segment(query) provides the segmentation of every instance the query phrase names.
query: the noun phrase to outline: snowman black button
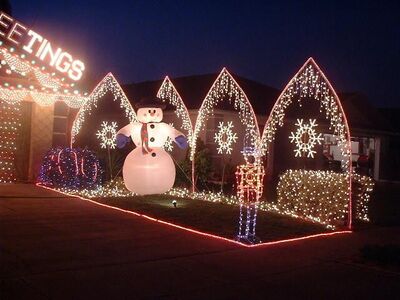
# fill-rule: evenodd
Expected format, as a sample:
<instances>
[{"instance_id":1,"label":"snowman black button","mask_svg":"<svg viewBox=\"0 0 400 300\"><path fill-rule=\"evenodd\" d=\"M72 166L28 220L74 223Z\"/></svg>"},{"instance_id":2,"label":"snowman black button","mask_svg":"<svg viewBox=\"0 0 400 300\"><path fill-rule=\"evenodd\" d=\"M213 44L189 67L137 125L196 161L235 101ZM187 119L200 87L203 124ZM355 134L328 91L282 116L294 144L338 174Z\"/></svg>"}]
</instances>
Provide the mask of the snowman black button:
<instances>
[{"instance_id":1,"label":"snowman black button","mask_svg":"<svg viewBox=\"0 0 400 300\"><path fill-rule=\"evenodd\" d=\"M154 157L156 156L156 153L153 153L151 154L153 158Z\"/></svg>"},{"instance_id":2,"label":"snowman black button","mask_svg":"<svg viewBox=\"0 0 400 300\"><path fill-rule=\"evenodd\" d=\"M151 142L154 142L155 140L154 136L153 138L152 136L150 139Z\"/></svg>"},{"instance_id":3,"label":"snowman black button","mask_svg":"<svg viewBox=\"0 0 400 300\"><path fill-rule=\"evenodd\" d=\"M150 127L152 129L154 129L155 125L153 124L151 124Z\"/></svg>"}]
</instances>

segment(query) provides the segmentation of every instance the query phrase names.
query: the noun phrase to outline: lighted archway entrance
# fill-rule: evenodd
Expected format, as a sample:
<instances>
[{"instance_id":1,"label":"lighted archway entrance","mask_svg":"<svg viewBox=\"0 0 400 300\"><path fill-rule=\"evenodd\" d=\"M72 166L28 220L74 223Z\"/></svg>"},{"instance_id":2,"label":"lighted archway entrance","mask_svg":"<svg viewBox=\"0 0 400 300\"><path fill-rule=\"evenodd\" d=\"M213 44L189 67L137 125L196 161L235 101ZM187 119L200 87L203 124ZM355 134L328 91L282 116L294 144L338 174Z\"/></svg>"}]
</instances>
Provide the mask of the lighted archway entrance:
<instances>
[{"instance_id":1,"label":"lighted archway entrance","mask_svg":"<svg viewBox=\"0 0 400 300\"><path fill-rule=\"evenodd\" d=\"M352 203L351 199L352 177L351 144L350 131L346 116L338 96L327 78L313 59L309 58L289 82L284 89L278 98L267 120L261 139L261 147L265 153L269 153L271 144L275 139L276 133L278 128L284 126L285 115L288 108L296 100L300 101L308 99L314 99L320 102L320 113L325 112L325 116L329 121L330 127L336 137L338 146L342 154L341 165L345 177L344 179L348 183L345 192L345 196L347 201L342 208L343 214L347 214L347 225L350 229L352 225ZM313 219L318 219L318 216L314 216L308 215L307 218ZM291 213L289 207L286 212Z\"/></svg>"}]
</instances>

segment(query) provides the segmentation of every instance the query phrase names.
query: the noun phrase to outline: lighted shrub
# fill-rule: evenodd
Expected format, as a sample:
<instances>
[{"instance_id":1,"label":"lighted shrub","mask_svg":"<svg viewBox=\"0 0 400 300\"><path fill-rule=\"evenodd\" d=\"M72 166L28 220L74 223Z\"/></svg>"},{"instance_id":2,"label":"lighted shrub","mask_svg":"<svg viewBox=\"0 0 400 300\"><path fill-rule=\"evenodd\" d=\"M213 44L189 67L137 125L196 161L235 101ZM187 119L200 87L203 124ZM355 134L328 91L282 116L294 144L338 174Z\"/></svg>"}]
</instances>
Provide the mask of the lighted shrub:
<instances>
[{"instance_id":1,"label":"lighted shrub","mask_svg":"<svg viewBox=\"0 0 400 300\"><path fill-rule=\"evenodd\" d=\"M277 189L277 201L276 205L278 209L287 213L292 214L327 224L335 224L347 221L348 207L348 203L349 183L347 175L330 171L287 170L280 177ZM372 180L368 177L355 174L353 176L353 200L355 213L355 217L359 219L368 220L368 214L367 205L373 186Z\"/></svg>"}]
</instances>

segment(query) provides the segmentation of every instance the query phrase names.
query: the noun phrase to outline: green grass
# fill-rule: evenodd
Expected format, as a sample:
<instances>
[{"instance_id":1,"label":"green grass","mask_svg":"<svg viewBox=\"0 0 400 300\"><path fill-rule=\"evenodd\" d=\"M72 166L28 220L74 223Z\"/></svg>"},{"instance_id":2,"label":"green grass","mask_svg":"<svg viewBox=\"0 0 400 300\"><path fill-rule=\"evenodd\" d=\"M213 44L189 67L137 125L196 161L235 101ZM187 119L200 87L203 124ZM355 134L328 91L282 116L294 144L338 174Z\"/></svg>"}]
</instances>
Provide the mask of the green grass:
<instances>
[{"instance_id":1,"label":"green grass","mask_svg":"<svg viewBox=\"0 0 400 300\"><path fill-rule=\"evenodd\" d=\"M170 196L160 195L153 195L149 196L144 196L113 198L98 198L93 200L113 206L133 211L176 224L213 234L229 238L234 239L238 229L239 207L237 206L190 199L183 199ZM278 214L264 211L259 211L257 219L256 235L264 242L285 239L326 232L330 232L324 226ZM173 208L172 201L177 199L177 208Z\"/></svg>"}]
</instances>

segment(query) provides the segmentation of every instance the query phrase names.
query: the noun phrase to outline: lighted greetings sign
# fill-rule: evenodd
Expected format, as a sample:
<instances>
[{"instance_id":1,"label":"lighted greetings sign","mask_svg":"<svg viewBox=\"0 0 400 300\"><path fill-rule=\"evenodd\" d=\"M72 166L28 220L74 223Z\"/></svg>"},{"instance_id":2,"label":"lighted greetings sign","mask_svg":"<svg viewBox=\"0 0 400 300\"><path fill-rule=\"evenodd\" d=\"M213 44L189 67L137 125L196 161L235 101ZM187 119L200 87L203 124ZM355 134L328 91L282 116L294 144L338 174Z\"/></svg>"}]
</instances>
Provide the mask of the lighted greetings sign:
<instances>
[{"instance_id":1,"label":"lighted greetings sign","mask_svg":"<svg viewBox=\"0 0 400 300\"><path fill-rule=\"evenodd\" d=\"M75 81L81 80L85 66L83 62L72 57L72 55L62 49L52 46L50 42L39 34L19 23L11 17L3 12L0 12L0 36L17 45L22 48L26 52L35 56L42 61L57 69L59 72L67 74L68 77Z\"/></svg>"}]
</instances>

